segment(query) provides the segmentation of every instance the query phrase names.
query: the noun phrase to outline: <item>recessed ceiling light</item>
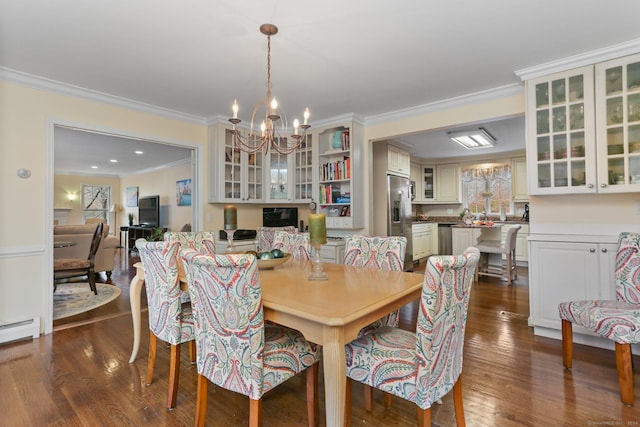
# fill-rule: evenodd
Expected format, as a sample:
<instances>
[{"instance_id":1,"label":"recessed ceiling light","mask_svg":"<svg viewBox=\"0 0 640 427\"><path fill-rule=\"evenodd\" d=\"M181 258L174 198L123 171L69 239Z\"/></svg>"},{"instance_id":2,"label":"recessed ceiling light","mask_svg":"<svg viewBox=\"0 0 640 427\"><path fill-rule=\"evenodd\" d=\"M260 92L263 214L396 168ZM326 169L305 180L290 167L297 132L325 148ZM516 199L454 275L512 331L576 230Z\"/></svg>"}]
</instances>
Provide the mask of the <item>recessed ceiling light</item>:
<instances>
[{"instance_id":1,"label":"recessed ceiling light","mask_svg":"<svg viewBox=\"0 0 640 427\"><path fill-rule=\"evenodd\" d=\"M136 149L135 154L143 154L143 151L137 150Z\"/></svg>"},{"instance_id":2,"label":"recessed ceiling light","mask_svg":"<svg viewBox=\"0 0 640 427\"><path fill-rule=\"evenodd\" d=\"M92 169L96 169L99 167L95 165L92 165L91 167Z\"/></svg>"},{"instance_id":3,"label":"recessed ceiling light","mask_svg":"<svg viewBox=\"0 0 640 427\"><path fill-rule=\"evenodd\" d=\"M468 149L489 148L494 146L497 140L483 128L480 128L476 130L448 132L448 135L451 139L465 148Z\"/></svg>"},{"instance_id":4,"label":"recessed ceiling light","mask_svg":"<svg viewBox=\"0 0 640 427\"><path fill-rule=\"evenodd\" d=\"M111 159L110 162L112 163L116 163L119 161L115 159Z\"/></svg>"}]
</instances>

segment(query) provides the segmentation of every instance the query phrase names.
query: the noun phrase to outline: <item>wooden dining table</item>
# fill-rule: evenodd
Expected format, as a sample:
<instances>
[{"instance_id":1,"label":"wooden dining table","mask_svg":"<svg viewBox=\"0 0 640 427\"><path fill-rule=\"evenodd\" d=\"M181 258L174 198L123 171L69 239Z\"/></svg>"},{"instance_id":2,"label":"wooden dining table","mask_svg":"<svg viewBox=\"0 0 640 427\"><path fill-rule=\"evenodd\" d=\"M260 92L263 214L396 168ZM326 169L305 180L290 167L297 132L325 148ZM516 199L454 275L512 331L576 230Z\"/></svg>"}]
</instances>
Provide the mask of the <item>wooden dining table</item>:
<instances>
[{"instance_id":1,"label":"wooden dining table","mask_svg":"<svg viewBox=\"0 0 640 427\"><path fill-rule=\"evenodd\" d=\"M324 346L322 359L324 375L326 426L340 426L344 425L346 372L345 344L356 338L360 329L387 314L420 297L422 287L423 275L414 273L379 270L328 263L322 264L328 276L328 281L308 281L311 261L291 260L280 266L259 272L262 291L264 319L301 331L307 340ZM135 360L140 342L140 294L144 279L144 272L141 263L135 263L136 273L130 287L130 297L134 329L134 345L130 360L130 364ZM181 288L188 289L186 280L181 273Z\"/></svg>"}]
</instances>

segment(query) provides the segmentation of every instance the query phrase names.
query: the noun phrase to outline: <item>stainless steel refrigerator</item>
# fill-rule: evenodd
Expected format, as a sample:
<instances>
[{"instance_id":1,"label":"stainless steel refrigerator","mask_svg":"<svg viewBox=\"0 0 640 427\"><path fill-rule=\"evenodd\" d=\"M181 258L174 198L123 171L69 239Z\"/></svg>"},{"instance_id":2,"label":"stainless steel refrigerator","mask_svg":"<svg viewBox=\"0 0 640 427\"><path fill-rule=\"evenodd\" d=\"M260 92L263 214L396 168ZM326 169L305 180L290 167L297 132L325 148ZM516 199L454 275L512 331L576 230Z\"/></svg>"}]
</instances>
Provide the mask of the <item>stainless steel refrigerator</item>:
<instances>
[{"instance_id":1,"label":"stainless steel refrigerator","mask_svg":"<svg viewBox=\"0 0 640 427\"><path fill-rule=\"evenodd\" d=\"M404 236L407 240L407 244L405 256L404 271L413 271L412 225L411 210L411 194L410 181L408 178L391 175L387 175L387 234L390 236Z\"/></svg>"}]
</instances>

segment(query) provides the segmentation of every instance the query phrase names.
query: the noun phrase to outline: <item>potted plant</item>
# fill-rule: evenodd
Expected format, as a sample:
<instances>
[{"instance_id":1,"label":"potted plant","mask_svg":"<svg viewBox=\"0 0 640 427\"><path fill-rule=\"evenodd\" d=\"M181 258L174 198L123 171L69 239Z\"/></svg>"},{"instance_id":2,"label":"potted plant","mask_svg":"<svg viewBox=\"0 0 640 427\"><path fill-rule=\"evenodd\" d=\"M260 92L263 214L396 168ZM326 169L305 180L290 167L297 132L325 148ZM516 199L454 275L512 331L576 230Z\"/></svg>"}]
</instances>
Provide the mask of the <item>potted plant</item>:
<instances>
[{"instance_id":1,"label":"potted plant","mask_svg":"<svg viewBox=\"0 0 640 427\"><path fill-rule=\"evenodd\" d=\"M154 227L152 230L151 234L147 238L148 241L162 241L164 237L164 234L165 230L161 227Z\"/></svg>"},{"instance_id":2,"label":"potted plant","mask_svg":"<svg viewBox=\"0 0 640 427\"><path fill-rule=\"evenodd\" d=\"M129 226L133 226L134 217L133 213L128 213L128 216Z\"/></svg>"}]
</instances>

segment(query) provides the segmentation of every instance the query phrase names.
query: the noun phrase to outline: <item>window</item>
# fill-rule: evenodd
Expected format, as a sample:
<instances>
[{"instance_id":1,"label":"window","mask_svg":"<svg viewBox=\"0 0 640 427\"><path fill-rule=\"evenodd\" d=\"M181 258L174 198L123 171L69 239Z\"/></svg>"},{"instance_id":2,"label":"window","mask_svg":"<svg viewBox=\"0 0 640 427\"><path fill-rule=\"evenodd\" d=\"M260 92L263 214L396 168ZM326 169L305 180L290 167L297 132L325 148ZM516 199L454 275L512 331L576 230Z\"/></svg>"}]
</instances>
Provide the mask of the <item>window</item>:
<instances>
[{"instance_id":1,"label":"window","mask_svg":"<svg viewBox=\"0 0 640 427\"><path fill-rule=\"evenodd\" d=\"M106 222L108 222L108 214L110 206L111 196L111 186L89 185L82 185L82 203L84 214L84 219L91 218L97 218L102 219Z\"/></svg>"},{"instance_id":2,"label":"window","mask_svg":"<svg viewBox=\"0 0 640 427\"><path fill-rule=\"evenodd\" d=\"M506 213L511 213L511 166L508 164L495 164L487 164L475 165L461 169L462 193L463 205L473 213L500 214L500 207L504 207Z\"/></svg>"}]
</instances>

